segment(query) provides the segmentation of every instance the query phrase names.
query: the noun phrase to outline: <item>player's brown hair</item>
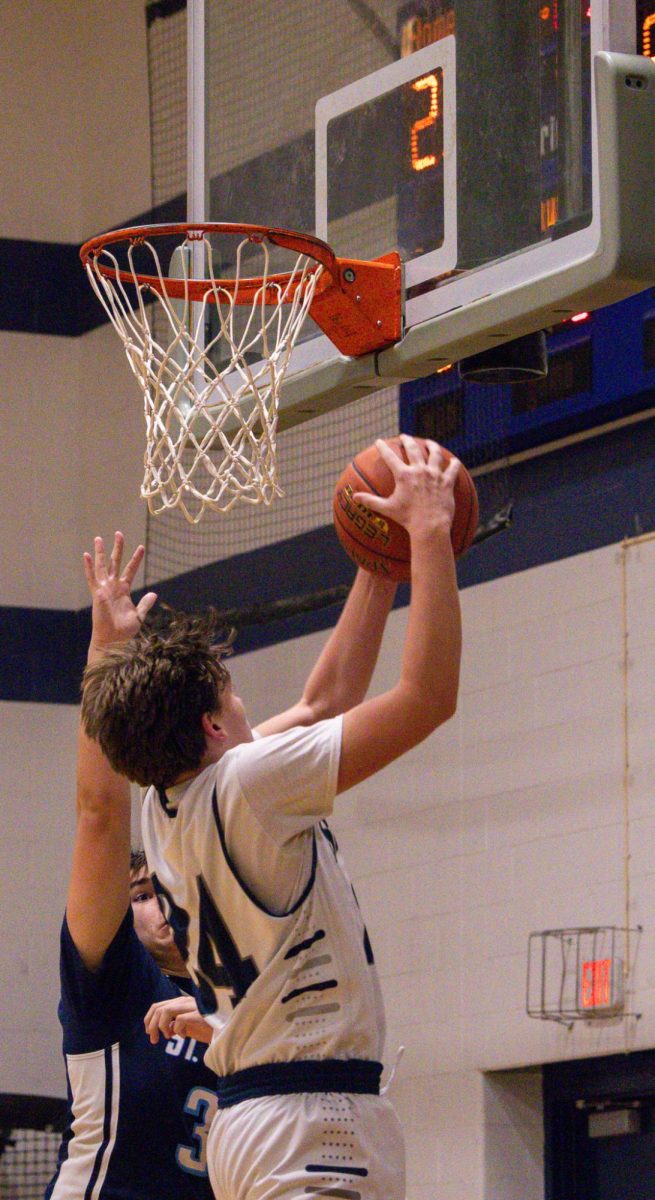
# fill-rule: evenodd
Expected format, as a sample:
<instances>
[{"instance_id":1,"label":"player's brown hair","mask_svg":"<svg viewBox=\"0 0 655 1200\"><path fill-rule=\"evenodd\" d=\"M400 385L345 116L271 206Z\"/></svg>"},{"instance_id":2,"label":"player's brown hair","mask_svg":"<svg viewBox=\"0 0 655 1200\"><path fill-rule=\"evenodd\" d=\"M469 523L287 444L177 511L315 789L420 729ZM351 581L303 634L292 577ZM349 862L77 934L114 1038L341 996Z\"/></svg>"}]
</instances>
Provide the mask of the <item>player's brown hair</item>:
<instances>
[{"instance_id":1,"label":"player's brown hair","mask_svg":"<svg viewBox=\"0 0 655 1200\"><path fill-rule=\"evenodd\" d=\"M134 639L109 647L100 661L85 668L82 687L82 722L87 735L98 742L114 769L142 786L168 787L183 773L199 768L206 746L201 720L204 713L220 712L221 695L231 676L221 658L230 651L233 634L217 644L219 627L214 613L196 617L167 609L165 624L158 621L146 622Z\"/></svg>"},{"instance_id":2,"label":"player's brown hair","mask_svg":"<svg viewBox=\"0 0 655 1200\"><path fill-rule=\"evenodd\" d=\"M134 875L138 873L149 874L146 857L144 849L140 848L132 848L130 854L130 875Z\"/></svg>"}]
</instances>

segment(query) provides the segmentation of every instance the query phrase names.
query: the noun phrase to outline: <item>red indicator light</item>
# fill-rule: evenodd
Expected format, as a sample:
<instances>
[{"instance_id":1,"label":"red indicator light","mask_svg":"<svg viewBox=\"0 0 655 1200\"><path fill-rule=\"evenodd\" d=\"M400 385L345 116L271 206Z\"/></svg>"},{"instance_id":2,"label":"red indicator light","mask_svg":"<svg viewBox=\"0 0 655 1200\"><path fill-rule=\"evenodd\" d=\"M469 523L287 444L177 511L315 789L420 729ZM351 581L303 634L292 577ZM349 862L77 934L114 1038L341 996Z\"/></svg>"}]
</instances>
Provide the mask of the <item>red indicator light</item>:
<instances>
[{"instance_id":1,"label":"red indicator light","mask_svg":"<svg viewBox=\"0 0 655 1200\"><path fill-rule=\"evenodd\" d=\"M590 1009L609 1006L611 999L611 973L612 959L583 961L581 972L581 999L583 1008Z\"/></svg>"},{"instance_id":2,"label":"red indicator light","mask_svg":"<svg viewBox=\"0 0 655 1200\"><path fill-rule=\"evenodd\" d=\"M590 312L582 312L577 314L570 318L570 323L579 323L588 320L590 316Z\"/></svg>"}]
</instances>

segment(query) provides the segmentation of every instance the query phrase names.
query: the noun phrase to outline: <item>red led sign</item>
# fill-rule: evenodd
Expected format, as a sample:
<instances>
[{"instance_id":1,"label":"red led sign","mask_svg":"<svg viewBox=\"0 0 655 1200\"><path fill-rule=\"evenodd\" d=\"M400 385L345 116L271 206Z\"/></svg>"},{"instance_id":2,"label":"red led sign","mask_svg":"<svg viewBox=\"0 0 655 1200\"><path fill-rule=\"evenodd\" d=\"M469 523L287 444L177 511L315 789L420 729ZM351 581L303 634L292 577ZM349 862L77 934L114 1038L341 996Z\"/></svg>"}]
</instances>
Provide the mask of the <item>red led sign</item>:
<instances>
[{"instance_id":1,"label":"red led sign","mask_svg":"<svg viewBox=\"0 0 655 1200\"><path fill-rule=\"evenodd\" d=\"M585 1009L608 1008L612 1002L611 986L612 958L598 960L591 960L582 963L581 974L581 1007Z\"/></svg>"}]
</instances>

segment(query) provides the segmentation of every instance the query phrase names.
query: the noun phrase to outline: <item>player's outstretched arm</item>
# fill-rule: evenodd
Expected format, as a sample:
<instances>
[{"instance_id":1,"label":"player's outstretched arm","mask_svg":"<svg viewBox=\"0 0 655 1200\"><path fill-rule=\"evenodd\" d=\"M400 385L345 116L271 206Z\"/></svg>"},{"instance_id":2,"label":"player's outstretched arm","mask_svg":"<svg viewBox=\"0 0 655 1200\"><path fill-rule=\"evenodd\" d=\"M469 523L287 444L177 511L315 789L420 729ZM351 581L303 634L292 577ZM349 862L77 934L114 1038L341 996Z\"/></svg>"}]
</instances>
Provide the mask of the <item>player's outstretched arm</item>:
<instances>
[{"instance_id":1,"label":"player's outstretched arm","mask_svg":"<svg viewBox=\"0 0 655 1200\"><path fill-rule=\"evenodd\" d=\"M308 678L299 701L292 707L258 726L258 732L263 735L281 732L298 725L310 725L320 720L344 712L360 703L366 695L377 660L387 618L392 606L397 586L394 582L378 577L360 568L339 619Z\"/></svg>"},{"instance_id":2,"label":"player's outstretched arm","mask_svg":"<svg viewBox=\"0 0 655 1200\"><path fill-rule=\"evenodd\" d=\"M70 933L84 963L91 970L97 969L129 906L129 876L131 799L128 781L114 772L97 743L89 738L80 723L78 739L77 780L77 822L67 900L67 919ZM95 662L113 642L125 640L133 635L156 598L151 592L135 607L130 595L132 583L143 557L143 548L139 547L122 572L123 536L117 532L108 564L102 539L96 538L94 559L87 553L84 557L85 574L92 598L92 633L88 662Z\"/></svg>"},{"instance_id":3,"label":"player's outstretched arm","mask_svg":"<svg viewBox=\"0 0 655 1200\"><path fill-rule=\"evenodd\" d=\"M344 715L338 790L343 791L371 775L419 743L456 711L461 648L461 621L454 559L450 538L454 507L454 485L460 462L453 458L444 469L442 452L436 443L427 441L427 459L416 440L403 435L408 461L407 465L380 440L376 445L395 477L395 489L389 498L365 496L366 504L407 527L411 546L411 598L399 679L394 688L355 707Z\"/></svg>"}]
</instances>

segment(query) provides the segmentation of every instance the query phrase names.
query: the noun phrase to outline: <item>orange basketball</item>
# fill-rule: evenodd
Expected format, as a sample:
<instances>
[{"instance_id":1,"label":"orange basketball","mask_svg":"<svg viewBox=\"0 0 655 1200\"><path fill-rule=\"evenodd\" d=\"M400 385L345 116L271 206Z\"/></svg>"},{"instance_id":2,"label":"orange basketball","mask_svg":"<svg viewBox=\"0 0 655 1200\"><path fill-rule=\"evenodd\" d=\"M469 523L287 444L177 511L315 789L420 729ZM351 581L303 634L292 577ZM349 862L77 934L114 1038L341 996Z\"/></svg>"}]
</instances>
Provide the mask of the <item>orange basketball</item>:
<instances>
[{"instance_id":1,"label":"orange basketball","mask_svg":"<svg viewBox=\"0 0 655 1200\"><path fill-rule=\"evenodd\" d=\"M373 444L356 455L340 476L333 495L333 515L336 532L345 551L357 565L371 572L399 582L410 580L410 541L406 528L352 498L355 493L366 492L387 497L395 486L392 473ZM479 513L476 489L470 474L462 463L455 484L455 512L451 532L451 539L455 556L460 557L470 545L477 527ZM407 457L400 437L386 439L388 445L407 462ZM446 464L453 455L442 446L442 451ZM424 444L424 439L416 438L419 443Z\"/></svg>"}]
</instances>

